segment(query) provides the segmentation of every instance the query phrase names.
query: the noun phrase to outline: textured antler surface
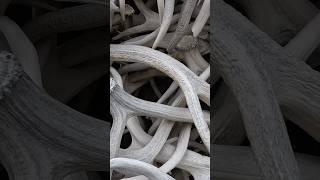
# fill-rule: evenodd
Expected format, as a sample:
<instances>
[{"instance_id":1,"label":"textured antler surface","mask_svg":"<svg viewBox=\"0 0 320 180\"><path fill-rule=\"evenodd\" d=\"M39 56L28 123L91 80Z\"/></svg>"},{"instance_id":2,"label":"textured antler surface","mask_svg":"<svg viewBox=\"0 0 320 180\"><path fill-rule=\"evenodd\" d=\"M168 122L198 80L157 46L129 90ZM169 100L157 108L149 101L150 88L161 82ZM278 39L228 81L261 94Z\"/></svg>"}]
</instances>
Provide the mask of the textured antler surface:
<instances>
[{"instance_id":1,"label":"textured antler surface","mask_svg":"<svg viewBox=\"0 0 320 180\"><path fill-rule=\"evenodd\" d=\"M118 162L110 167L116 171L112 173L111 179L123 178L128 179L155 179L150 176L165 179L191 179L190 175L195 179L210 179L210 165L209 161L210 143L210 116L207 111L210 107L210 86L206 81L210 75L210 68L208 58L208 36L209 32L206 28L209 13L208 9L210 2L159 0L155 2L151 1L144 2L140 0L133 0L134 4L128 1L125 2L127 6L123 6L123 1L118 2L119 14L114 12L111 31L114 35L110 50L110 54L112 65L110 83L114 85L110 93L113 122L110 137L110 157L112 162ZM127 13L124 13L128 10L121 7L134 7L135 11L140 13L134 13L121 18L115 18ZM166 173L168 177L159 174ZM192 12L198 8L198 12ZM123 170L119 170L120 165Z\"/></svg>"}]
</instances>

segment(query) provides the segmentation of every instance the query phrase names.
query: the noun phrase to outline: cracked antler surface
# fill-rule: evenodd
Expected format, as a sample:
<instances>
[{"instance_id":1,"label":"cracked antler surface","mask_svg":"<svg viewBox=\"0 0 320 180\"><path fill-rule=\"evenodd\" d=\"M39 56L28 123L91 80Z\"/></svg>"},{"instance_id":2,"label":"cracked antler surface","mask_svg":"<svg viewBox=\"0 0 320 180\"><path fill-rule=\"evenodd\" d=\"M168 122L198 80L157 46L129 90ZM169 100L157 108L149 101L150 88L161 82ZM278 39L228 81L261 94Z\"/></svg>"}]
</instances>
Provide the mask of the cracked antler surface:
<instances>
[{"instance_id":1,"label":"cracked antler surface","mask_svg":"<svg viewBox=\"0 0 320 180\"><path fill-rule=\"evenodd\" d=\"M81 170L105 170L107 165L106 160L108 156L106 128L108 128L108 124L77 112L53 99L35 85L29 77L25 74L13 55L9 53L2 51L0 56L1 70L1 111L1 161L7 170L11 179L59 179L72 172L79 169L79 165L81 165Z\"/></svg>"}]
</instances>

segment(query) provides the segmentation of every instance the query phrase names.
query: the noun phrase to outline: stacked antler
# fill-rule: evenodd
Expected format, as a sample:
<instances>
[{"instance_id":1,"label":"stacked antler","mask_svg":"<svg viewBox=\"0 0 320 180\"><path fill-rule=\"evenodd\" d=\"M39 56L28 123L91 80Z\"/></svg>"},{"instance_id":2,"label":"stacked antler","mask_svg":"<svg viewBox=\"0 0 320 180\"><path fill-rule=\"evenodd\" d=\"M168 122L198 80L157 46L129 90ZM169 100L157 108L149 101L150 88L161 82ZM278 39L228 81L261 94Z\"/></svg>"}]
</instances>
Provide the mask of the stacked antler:
<instances>
[{"instance_id":1,"label":"stacked antler","mask_svg":"<svg viewBox=\"0 0 320 180\"><path fill-rule=\"evenodd\" d=\"M320 74L305 63L306 59L310 60L311 53L316 53L319 42L319 14L311 20L316 8L311 2L303 0L281 1L272 0L268 1L256 1L252 0L234 2L242 14L222 0L217 0L212 5L212 14L213 18L211 44L212 64L224 80L217 87L217 93L214 93L216 111L213 120L213 128L219 133L214 133L213 140L213 149L214 161L213 178L224 179L318 179L319 158L315 157L294 153L295 147L290 144L297 139L292 137L292 130L290 141L288 133L285 120L291 121L302 129L317 141L319 141L320 99ZM248 147L237 147L229 145L243 145L245 135L249 139L251 151ZM303 151L307 152L309 148L305 147Z\"/></svg>"},{"instance_id":2,"label":"stacked antler","mask_svg":"<svg viewBox=\"0 0 320 180\"><path fill-rule=\"evenodd\" d=\"M120 0L111 2L111 13L110 20L111 24L112 42L110 49L111 65L110 70L111 74L110 81L110 103L113 122L110 134L110 149L111 169L115 170L112 174L112 179L122 178L133 179L191 179L190 175L196 180L210 179L210 132L209 128L210 116L208 111L210 107L210 86L206 81L210 77L209 54L209 28L208 24L210 0L198 1L191 0L179 1L163 0L142 2L142 0L134 0L133 3Z\"/></svg>"}]
</instances>

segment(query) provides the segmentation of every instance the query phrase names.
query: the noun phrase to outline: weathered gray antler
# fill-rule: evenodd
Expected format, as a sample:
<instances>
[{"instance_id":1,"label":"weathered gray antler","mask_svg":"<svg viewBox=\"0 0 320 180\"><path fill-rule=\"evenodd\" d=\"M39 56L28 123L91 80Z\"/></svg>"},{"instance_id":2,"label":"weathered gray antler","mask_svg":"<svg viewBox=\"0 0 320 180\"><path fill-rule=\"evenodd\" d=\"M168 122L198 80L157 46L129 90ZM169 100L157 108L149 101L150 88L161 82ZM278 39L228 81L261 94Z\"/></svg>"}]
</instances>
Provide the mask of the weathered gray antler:
<instances>
[{"instance_id":1,"label":"weathered gray antler","mask_svg":"<svg viewBox=\"0 0 320 180\"><path fill-rule=\"evenodd\" d=\"M210 134L208 126L210 122L210 116L204 109L210 107L210 86L205 80L209 79L210 69L207 56L209 43L205 40L208 36L208 29L200 27L197 29L198 37L193 37L191 28L194 20L201 9L201 4L208 8L207 4L195 1L185 1L182 6L180 0L171 1L161 0L144 2L140 0L134 0L135 4L141 15L134 14L125 20L126 26L122 26L118 23L113 28L113 32L120 31L113 38L115 44L111 44L110 53L113 67L111 68L114 85L111 94L111 107L113 118L113 124L111 134L111 158L125 158L134 159L136 163L144 162L153 165L156 169L149 169L153 173L167 173L176 178L189 179L190 174L196 180L204 179L210 180L209 168ZM133 180L146 180L151 178L137 167L131 167L131 172L117 170L111 177L116 178L117 172L123 175L122 178ZM119 146L131 142L127 149ZM200 21L202 14L197 20L204 25L206 21ZM209 14L202 10L201 13L205 16ZM199 99L204 102L201 106ZM198 10L192 12L197 6ZM121 89L120 83L124 83Z\"/></svg>"},{"instance_id":2,"label":"weathered gray antler","mask_svg":"<svg viewBox=\"0 0 320 180\"><path fill-rule=\"evenodd\" d=\"M276 179L293 179L299 177L299 175L292 151L286 133L282 118L279 114L277 103L279 103L283 114L287 119L292 121L302 128L316 139L319 139L318 127L319 111L315 110L320 101L318 92L319 86L319 73L315 71L296 57L289 54L280 46L264 33L259 30L238 12L221 1L217 1L215 8L211 11L215 14L214 25L214 33L217 36L211 36L212 40L215 64L220 71L225 81L232 91L239 105L239 109L242 115L243 120L254 154L263 176ZM264 86L264 90L268 89L271 91L264 95L260 95L254 99L269 97L268 100L262 100L253 106L249 106L250 96L259 94L258 92L247 94L243 92L244 88L248 88L254 80L244 74L247 73L258 73L255 77L263 77L264 81L257 81L253 87L249 88L250 90L259 90L259 87ZM250 110L249 116L266 113L268 109L274 111L273 115L278 114L278 122L273 121L271 117L263 123L263 119L270 116L271 111L266 116L254 118L254 122L247 122L249 118L245 112ZM251 111L272 99L274 105L262 109L258 111ZM267 148L260 149L260 147L268 144L272 145L270 152L275 151L279 152L267 154ZM258 128L262 129L255 135L250 133ZM281 167L286 169L277 168L272 169L276 163ZM232 118L229 122L234 123L237 118ZM269 161L272 165L265 165ZM314 47L308 46L306 50ZM262 138L264 133L267 138ZM258 145L253 141L259 141ZM284 163L289 165L280 165ZM279 159L283 159L280 163Z\"/></svg>"},{"instance_id":3,"label":"weathered gray antler","mask_svg":"<svg viewBox=\"0 0 320 180\"><path fill-rule=\"evenodd\" d=\"M84 115L71 109L48 96L43 90L39 89L26 74L22 72L22 68L18 64L13 54L7 53L2 51L0 55L1 86L0 84L1 102L0 110L2 123L0 123L1 133L0 153L3 164L8 171L10 178L15 179L59 179L79 169L79 164L81 164L81 170L105 170L107 165L106 160L108 156L108 150L107 143L108 135L105 130L110 127L107 123Z\"/></svg>"}]
</instances>

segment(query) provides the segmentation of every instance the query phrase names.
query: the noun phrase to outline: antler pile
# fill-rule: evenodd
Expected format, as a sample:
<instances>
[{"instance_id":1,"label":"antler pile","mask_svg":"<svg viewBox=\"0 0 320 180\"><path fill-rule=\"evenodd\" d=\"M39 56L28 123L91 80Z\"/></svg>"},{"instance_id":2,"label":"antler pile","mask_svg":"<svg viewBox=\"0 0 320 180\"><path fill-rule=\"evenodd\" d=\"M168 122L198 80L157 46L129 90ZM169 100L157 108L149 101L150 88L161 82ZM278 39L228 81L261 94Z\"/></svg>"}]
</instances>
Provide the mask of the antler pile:
<instances>
[{"instance_id":1,"label":"antler pile","mask_svg":"<svg viewBox=\"0 0 320 180\"><path fill-rule=\"evenodd\" d=\"M212 138L213 144L213 178L238 180L247 179L270 179L274 180L313 179L319 179L319 158L314 156L299 154L295 145L296 141L314 140L319 142L320 134L320 110L320 82L318 49L320 40L319 35L319 15L315 15L319 9L309 0L294 0L290 1L264 0L259 1L249 0L232 1L215 0L211 10L213 19L211 41L212 65L222 77L216 85L214 96L215 114L213 120L213 128L215 132ZM297 125L295 130L305 131L305 137L300 135L294 136L288 120ZM244 144L246 136L250 143L250 147L238 147ZM303 153L310 151L307 147L303 147ZM308 60L308 64L304 61Z\"/></svg>"},{"instance_id":2,"label":"antler pile","mask_svg":"<svg viewBox=\"0 0 320 180\"><path fill-rule=\"evenodd\" d=\"M210 132L209 128L210 118L209 112L210 104L210 85L206 82L210 76L209 55L209 44L208 40L209 34L208 21L210 4L209 0L199 1L191 0L179 1L163 0L142 2L142 0L135 0L126 4L124 0L110 1L110 30L112 34L112 43L110 49L111 64L110 71L110 106L113 119L110 135L110 168L115 171L111 175L112 179L126 178L131 179L191 179L190 175L195 179L210 179Z\"/></svg>"},{"instance_id":3,"label":"antler pile","mask_svg":"<svg viewBox=\"0 0 320 180\"><path fill-rule=\"evenodd\" d=\"M59 179L72 180L105 179L108 166L109 148L108 144L110 124L106 119L107 111L105 87L105 80L108 70L106 58L107 52L105 45L106 28L109 20L105 5L94 3L89 0L81 2L59 2L48 0L5 0L0 2L0 132L0 179L25 180L48 180Z\"/></svg>"}]
</instances>

